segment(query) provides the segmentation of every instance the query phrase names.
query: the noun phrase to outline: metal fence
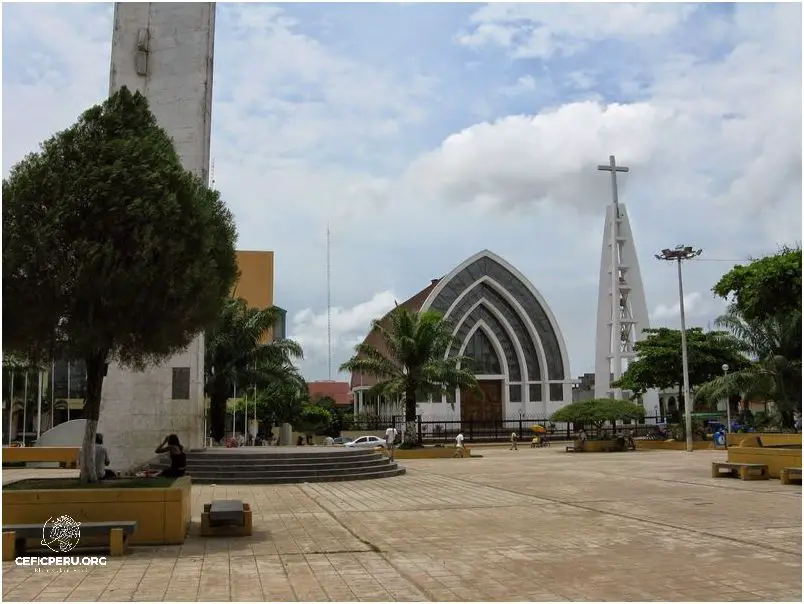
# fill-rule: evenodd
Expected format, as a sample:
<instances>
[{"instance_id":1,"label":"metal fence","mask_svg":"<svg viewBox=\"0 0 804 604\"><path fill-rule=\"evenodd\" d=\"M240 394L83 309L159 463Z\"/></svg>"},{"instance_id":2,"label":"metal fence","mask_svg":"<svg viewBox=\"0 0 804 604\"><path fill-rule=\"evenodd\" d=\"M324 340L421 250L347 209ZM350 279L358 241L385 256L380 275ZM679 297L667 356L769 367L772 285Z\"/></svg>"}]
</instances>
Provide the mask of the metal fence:
<instances>
[{"instance_id":1,"label":"metal fence","mask_svg":"<svg viewBox=\"0 0 804 604\"><path fill-rule=\"evenodd\" d=\"M664 418L656 416L647 417L639 422L618 422L616 426L607 425L598 430L593 426L578 423L552 422L547 419L535 417L520 417L490 421L449 419L443 420L425 419L419 416L416 422L419 442L433 444L454 442L457 435L462 432L467 442L502 442L511 440L511 432L516 433L520 440L529 440L535 434L530 428L535 425L543 426L546 430L546 436L551 440L571 440L582 427L590 438L618 434L630 430L635 438L646 436L656 431L656 424L663 422ZM399 429L405 424L403 416L395 416L385 427L392 425Z\"/></svg>"}]
</instances>

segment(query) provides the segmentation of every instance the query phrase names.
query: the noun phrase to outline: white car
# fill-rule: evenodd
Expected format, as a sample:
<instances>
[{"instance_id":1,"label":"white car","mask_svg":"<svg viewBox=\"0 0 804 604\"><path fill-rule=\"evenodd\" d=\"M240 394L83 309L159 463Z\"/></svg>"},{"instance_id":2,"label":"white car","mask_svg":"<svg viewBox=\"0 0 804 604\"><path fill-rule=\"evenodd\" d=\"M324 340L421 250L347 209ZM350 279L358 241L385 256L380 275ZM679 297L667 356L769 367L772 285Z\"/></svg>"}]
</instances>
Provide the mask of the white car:
<instances>
[{"instance_id":1,"label":"white car","mask_svg":"<svg viewBox=\"0 0 804 604\"><path fill-rule=\"evenodd\" d=\"M362 436L352 441L345 443L344 447L357 448L365 448L386 447L386 441L376 436Z\"/></svg>"}]
</instances>

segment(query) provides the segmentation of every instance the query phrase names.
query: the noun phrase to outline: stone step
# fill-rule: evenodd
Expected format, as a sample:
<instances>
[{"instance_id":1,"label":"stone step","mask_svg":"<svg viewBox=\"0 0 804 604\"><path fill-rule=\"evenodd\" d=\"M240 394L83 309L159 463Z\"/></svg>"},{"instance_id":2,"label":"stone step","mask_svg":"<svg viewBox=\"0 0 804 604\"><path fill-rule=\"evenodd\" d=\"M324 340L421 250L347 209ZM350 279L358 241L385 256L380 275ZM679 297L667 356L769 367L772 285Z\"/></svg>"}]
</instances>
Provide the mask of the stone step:
<instances>
[{"instance_id":1,"label":"stone step","mask_svg":"<svg viewBox=\"0 0 804 604\"><path fill-rule=\"evenodd\" d=\"M369 473L341 473L333 475L312 475L300 477L296 476L290 476L280 477L276 476L266 477L258 475L252 475L247 478L242 478L225 475L214 477L198 477L191 475L192 483L199 484L296 484L302 483L347 481L388 478L405 474L407 470L403 467L391 468Z\"/></svg>"},{"instance_id":2,"label":"stone step","mask_svg":"<svg viewBox=\"0 0 804 604\"><path fill-rule=\"evenodd\" d=\"M254 461L261 460L279 463L308 463L315 464L333 460L342 461L357 461L363 459L376 459L386 457L380 453L372 451L361 451L354 453L342 453L307 455L283 454L264 454L260 453L242 454L188 453L187 458L188 462L199 460L205 462L219 461L226 463L237 461L250 463Z\"/></svg>"},{"instance_id":3,"label":"stone step","mask_svg":"<svg viewBox=\"0 0 804 604\"><path fill-rule=\"evenodd\" d=\"M320 481L344 481L368 478L380 478L398 475L405 471L386 456L373 450L340 448L310 448L304 452L292 447L264 448L245 447L239 450L229 449L208 449L204 451L192 451L187 454L187 474L197 483L245 484L260 483L296 483ZM148 468L159 470L169 467L168 455L163 455L149 463Z\"/></svg>"},{"instance_id":4,"label":"stone step","mask_svg":"<svg viewBox=\"0 0 804 604\"><path fill-rule=\"evenodd\" d=\"M188 470L188 474L195 480L197 478L208 478L229 477L243 479L255 477L262 477L266 478L277 477L295 477L301 479L313 476L334 476L350 474L364 474L396 469L399 466L395 465L388 465L358 468L338 469L318 469L298 470L294 469L251 471L232 471L228 470L220 471L212 469L198 470Z\"/></svg>"},{"instance_id":5,"label":"stone step","mask_svg":"<svg viewBox=\"0 0 804 604\"><path fill-rule=\"evenodd\" d=\"M190 473L198 470L239 471L290 470L291 469L303 472L308 470L329 469L334 470L354 468L385 466L391 461L387 458L356 461L329 461L317 464L305 463L276 463L272 461L258 460L253 463L231 463L194 461L188 460L187 469ZM164 469L170 467L169 460L161 460L150 467Z\"/></svg>"}]
</instances>

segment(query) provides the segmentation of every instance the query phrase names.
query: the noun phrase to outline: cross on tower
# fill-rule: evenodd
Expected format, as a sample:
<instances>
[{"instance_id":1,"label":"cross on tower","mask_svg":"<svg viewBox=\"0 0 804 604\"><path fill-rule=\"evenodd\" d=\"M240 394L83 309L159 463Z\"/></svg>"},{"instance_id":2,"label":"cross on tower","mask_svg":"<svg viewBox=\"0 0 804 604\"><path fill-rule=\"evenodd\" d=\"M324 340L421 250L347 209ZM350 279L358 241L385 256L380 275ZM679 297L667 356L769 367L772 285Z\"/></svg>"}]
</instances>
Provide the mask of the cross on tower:
<instances>
[{"instance_id":1,"label":"cross on tower","mask_svg":"<svg viewBox=\"0 0 804 604\"><path fill-rule=\"evenodd\" d=\"M610 164L606 165L598 165L597 169L603 171L610 171L611 175L611 182L613 201L614 206L618 206L618 193L616 172L629 172L629 168L624 166L618 166L617 167L614 154L609 157Z\"/></svg>"}]
</instances>

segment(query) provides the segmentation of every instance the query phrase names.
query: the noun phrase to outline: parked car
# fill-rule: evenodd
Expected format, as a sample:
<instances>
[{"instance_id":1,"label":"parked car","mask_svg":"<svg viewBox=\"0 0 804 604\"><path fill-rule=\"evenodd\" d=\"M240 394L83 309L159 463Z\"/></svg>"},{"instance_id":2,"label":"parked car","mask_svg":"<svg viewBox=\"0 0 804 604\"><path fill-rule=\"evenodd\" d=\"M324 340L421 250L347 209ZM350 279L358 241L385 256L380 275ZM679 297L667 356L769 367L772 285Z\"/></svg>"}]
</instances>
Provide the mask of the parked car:
<instances>
[{"instance_id":1,"label":"parked car","mask_svg":"<svg viewBox=\"0 0 804 604\"><path fill-rule=\"evenodd\" d=\"M333 439L333 444L336 445L345 445L349 443L353 440L347 437L340 436Z\"/></svg>"},{"instance_id":2,"label":"parked car","mask_svg":"<svg viewBox=\"0 0 804 604\"><path fill-rule=\"evenodd\" d=\"M346 447L355 448L365 448L386 447L386 441L376 436L362 436L354 440L345 444Z\"/></svg>"}]
</instances>

